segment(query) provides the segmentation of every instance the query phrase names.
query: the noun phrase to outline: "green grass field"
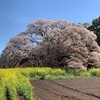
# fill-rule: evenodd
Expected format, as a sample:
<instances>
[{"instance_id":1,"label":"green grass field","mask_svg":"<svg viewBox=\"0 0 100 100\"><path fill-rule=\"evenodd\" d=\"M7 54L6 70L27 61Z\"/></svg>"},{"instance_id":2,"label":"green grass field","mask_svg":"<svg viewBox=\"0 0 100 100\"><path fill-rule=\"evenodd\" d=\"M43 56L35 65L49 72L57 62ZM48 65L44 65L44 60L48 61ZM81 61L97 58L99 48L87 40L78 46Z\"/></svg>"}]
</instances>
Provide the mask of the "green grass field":
<instances>
[{"instance_id":1,"label":"green grass field","mask_svg":"<svg viewBox=\"0 0 100 100\"><path fill-rule=\"evenodd\" d=\"M76 78L84 78L89 77L87 78L96 77L100 77L100 69L91 69L87 71L80 71L78 70L74 71L64 70L57 68L53 69L51 68L45 67L43 68L20 68L4 69L0 69L0 100L7 100L5 99L9 98L9 100L17 100L18 95L19 96L23 96L28 100L34 100L34 87L32 87L30 83L30 79L34 79L32 80L39 79L59 79Z\"/></svg>"}]
</instances>

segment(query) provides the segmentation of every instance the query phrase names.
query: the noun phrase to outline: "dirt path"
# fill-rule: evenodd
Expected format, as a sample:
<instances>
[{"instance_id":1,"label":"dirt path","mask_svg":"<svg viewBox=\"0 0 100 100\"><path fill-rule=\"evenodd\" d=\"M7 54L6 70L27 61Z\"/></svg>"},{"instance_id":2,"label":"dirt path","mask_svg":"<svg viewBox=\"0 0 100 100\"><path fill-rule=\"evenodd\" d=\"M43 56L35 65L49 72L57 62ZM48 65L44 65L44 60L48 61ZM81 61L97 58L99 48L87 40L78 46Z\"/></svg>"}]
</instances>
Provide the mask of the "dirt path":
<instances>
[{"instance_id":1,"label":"dirt path","mask_svg":"<svg viewBox=\"0 0 100 100\"><path fill-rule=\"evenodd\" d=\"M36 100L100 100L100 79L96 78L92 79L94 78L88 78L84 79L74 79L58 80L40 80L32 81L31 79L31 83L34 87L35 85L36 96Z\"/></svg>"}]
</instances>

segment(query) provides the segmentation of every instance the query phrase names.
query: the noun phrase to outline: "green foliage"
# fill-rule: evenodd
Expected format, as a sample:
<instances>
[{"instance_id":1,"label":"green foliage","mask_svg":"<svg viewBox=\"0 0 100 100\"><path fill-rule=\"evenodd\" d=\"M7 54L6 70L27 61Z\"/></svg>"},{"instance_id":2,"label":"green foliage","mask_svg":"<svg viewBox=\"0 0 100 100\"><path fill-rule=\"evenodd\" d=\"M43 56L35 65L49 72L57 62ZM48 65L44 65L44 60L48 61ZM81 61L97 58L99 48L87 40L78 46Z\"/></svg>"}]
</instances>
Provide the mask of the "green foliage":
<instances>
[{"instance_id":1,"label":"green foliage","mask_svg":"<svg viewBox=\"0 0 100 100\"><path fill-rule=\"evenodd\" d=\"M87 70L86 72L82 72L80 73L80 77L85 78L90 78L91 76L91 75Z\"/></svg>"},{"instance_id":2,"label":"green foliage","mask_svg":"<svg viewBox=\"0 0 100 100\"><path fill-rule=\"evenodd\" d=\"M15 69L16 70L12 69L4 69L6 70L1 69L0 72L0 100L6 100L6 98L9 98L9 100L17 100L17 96L19 95L23 96L27 98L27 100L33 100L33 98L32 89L33 89L31 85L30 84L29 79L24 76L19 72Z\"/></svg>"},{"instance_id":3,"label":"green foliage","mask_svg":"<svg viewBox=\"0 0 100 100\"><path fill-rule=\"evenodd\" d=\"M90 69L89 72L91 75L91 77L100 77L100 69L92 68L94 69Z\"/></svg>"},{"instance_id":4,"label":"green foliage","mask_svg":"<svg viewBox=\"0 0 100 100\"><path fill-rule=\"evenodd\" d=\"M97 42L100 46L100 17L99 17L95 19L93 19L92 24L92 25L88 27L88 29L94 32L97 36Z\"/></svg>"},{"instance_id":5,"label":"green foliage","mask_svg":"<svg viewBox=\"0 0 100 100\"><path fill-rule=\"evenodd\" d=\"M84 23L79 23L77 24L82 25L87 28L91 25L90 24L86 22Z\"/></svg>"},{"instance_id":6,"label":"green foliage","mask_svg":"<svg viewBox=\"0 0 100 100\"><path fill-rule=\"evenodd\" d=\"M100 77L100 69L98 68L99 69L94 68L86 71L74 70L70 70L66 69L54 68L43 67L39 68L16 68L15 70L19 72L26 77L33 79L56 79L71 78L80 78L83 77L81 78L88 77Z\"/></svg>"},{"instance_id":7,"label":"green foliage","mask_svg":"<svg viewBox=\"0 0 100 100\"><path fill-rule=\"evenodd\" d=\"M34 79L58 79L73 78L80 78L83 77L81 78L92 77L100 77L100 69L98 69L94 68L86 71L74 70L75 71L71 70L64 69L54 68L43 67L41 68L26 68L20 69L20 68L16 70L19 71L20 71L20 73L27 77Z\"/></svg>"},{"instance_id":8,"label":"green foliage","mask_svg":"<svg viewBox=\"0 0 100 100\"><path fill-rule=\"evenodd\" d=\"M35 79L51 79L55 77L58 79L58 78L66 75L66 71L58 68L52 69L53 68L43 67L41 68L25 68L22 70L18 69L21 73L22 74L27 77Z\"/></svg>"}]
</instances>

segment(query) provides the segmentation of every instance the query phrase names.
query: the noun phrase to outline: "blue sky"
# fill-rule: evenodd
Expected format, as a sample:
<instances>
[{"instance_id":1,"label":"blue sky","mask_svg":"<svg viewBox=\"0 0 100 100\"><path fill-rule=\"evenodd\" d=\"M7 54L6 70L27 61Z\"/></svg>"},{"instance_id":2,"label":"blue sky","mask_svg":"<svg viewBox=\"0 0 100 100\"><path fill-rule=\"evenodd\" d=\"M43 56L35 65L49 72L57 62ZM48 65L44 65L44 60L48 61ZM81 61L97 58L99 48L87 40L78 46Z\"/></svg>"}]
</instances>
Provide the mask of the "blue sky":
<instances>
[{"instance_id":1,"label":"blue sky","mask_svg":"<svg viewBox=\"0 0 100 100\"><path fill-rule=\"evenodd\" d=\"M11 37L15 37L14 36L22 31L23 31L28 27L26 27L28 23L36 20L42 18L50 19L53 20L64 19L72 22L75 23L81 22L82 23L86 22L91 23L93 19L99 17L100 15L100 0L0 0L0 54L5 47L7 43L10 39Z\"/></svg>"}]
</instances>

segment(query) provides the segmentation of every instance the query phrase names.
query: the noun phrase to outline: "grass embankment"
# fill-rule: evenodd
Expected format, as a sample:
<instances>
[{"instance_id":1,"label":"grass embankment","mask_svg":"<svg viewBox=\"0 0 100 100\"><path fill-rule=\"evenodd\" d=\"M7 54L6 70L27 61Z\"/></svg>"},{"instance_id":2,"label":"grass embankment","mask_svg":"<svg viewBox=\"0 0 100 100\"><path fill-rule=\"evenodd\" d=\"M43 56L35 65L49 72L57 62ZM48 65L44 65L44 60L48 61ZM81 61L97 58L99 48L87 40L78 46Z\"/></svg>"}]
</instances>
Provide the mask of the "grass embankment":
<instances>
[{"instance_id":1,"label":"grass embankment","mask_svg":"<svg viewBox=\"0 0 100 100\"><path fill-rule=\"evenodd\" d=\"M18 95L19 96L22 96L28 100L34 100L32 90L34 90L31 85L29 81L31 79L29 78L36 79L60 79L73 78L77 78L94 77L100 77L100 69L91 69L87 71L71 71L59 69L45 68L14 68L12 69L0 69L0 100L17 100Z\"/></svg>"}]
</instances>

